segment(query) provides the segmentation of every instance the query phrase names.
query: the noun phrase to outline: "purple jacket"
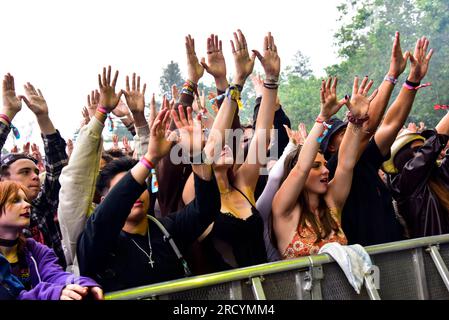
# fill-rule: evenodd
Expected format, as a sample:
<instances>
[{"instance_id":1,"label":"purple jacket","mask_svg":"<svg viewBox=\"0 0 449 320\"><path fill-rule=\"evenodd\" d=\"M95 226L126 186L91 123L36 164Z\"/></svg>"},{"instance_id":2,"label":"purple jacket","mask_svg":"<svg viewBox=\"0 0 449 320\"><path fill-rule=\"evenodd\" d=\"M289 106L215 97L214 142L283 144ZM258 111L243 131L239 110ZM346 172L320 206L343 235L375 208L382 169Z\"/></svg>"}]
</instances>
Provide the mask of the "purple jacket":
<instances>
[{"instance_id":1,"label":"purple jacket","mask_svg":"<svg viewBox=\"0 0 449 320\"><path fill-rule=\"evenodd\" d=\"M77 284L88 287L99 287L99 285L92 279L85 277L78 277L73 274L64 271L58 263L58 259L53 250L46 246L39 243L32 239L27 239L25 254L30 271L31 284L33 288L29 291L23 290L19 295L18 300L59 300L64 287L69 284Z\"/></svg>"}]
</instances>

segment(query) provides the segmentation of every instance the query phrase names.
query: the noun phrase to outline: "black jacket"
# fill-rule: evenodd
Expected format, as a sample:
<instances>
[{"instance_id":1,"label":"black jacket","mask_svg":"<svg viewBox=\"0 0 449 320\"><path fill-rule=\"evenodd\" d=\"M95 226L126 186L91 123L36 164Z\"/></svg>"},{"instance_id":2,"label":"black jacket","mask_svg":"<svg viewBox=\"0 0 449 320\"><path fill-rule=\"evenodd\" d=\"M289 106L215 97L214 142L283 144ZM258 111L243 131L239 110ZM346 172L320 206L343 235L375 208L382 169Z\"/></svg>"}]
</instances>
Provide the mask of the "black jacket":
<instances>
[{"instance_id":1,"label":"black jacket","mask_svg":"<svg viewBox=\"0 0 449 320\"><path fill-rule=\"evenodd\" d=\"M89 218L85 228L78 241L77 252L81 274L94 278L107 292L165 281L183 277L184 270L168 241L154 222L149 221L149 229L152 251L153 267L149 264L149 260L142 249L147 253L151 251L148 242L148 237L127 233L122 230L132 206L145 189L128 172L111 191L106 198ZM159 220L170 233L181 252L203 233L206 228L214 221L221 206L219 191L215 180L205 181L195 175L195 190L196 198L179 212L171 214Z\"/></svg>"},{"instance_id":2,"label":"black jacket","mask_svg":"<svg viewBox=\"0 0 449 320\"><path fill-rule=\"evenodd\" d=\"M398 204L399 213L404 217L411 237L422 237L449 233L449 212L443 208L437 197L434 194L429 186L430 179L436 179L447 189L447 196L449 199L449 150L439 167L436 163L439 155L446 145L449 139L449 136L440 134L433 130L428 130L422 133L427 139L422 147L420 147L412 159L407 162L400 174L391 177L390 186L394 198Z\"/></svg>"}]
</instances>

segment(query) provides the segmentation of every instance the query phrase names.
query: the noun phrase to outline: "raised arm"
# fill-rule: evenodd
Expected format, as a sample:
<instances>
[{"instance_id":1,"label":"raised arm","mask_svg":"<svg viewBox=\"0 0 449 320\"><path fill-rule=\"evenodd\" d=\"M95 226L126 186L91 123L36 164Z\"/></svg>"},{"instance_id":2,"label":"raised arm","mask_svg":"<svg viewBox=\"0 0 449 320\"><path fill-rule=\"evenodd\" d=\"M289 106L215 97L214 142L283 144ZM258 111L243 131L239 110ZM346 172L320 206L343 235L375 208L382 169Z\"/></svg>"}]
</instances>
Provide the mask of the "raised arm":
<instances>
[{"instance_id":1,"label":"raised arm","mask_svg":"<svg viewBox=\"0 0 449 320\"><path fill-rule=\"evenodd\" d=\"M87 125L83 127L80 131L68 165L62 171L60 178L61 189L59 194L58 219L60 225L62 236L62 241L67 264L69 266L73 264L76 253L76 245L78 238L85 226L86 219L93 210L91 205L94 197L96 180L99 171L102 148L102 132L104 128L105 117L100 114L98 118L95 113ZM92 98L89 94L89 105L96 108L101 94L97 91L92 91Z\"/></svg>"},{"instance_id":2,"label":"raised arm","mask_svg":"<svg viewBox=\"0 0 449 320\"><path fill-rule=\"evenodd\" d=\"M352 97L348 104L351 115L349 124L342 141L338 155L338 163L334 178L330 181L328 191L326 195L326 201L330 207L343 208L345 202L350 192L352 183L353 171L358 159L358 155L363 137L364 125L366 126L366 121L364 123L358 119L366 119L371 102L376 97L378 90L376 89L368 99L367 95L373 83L365 76L359 88L357 76L354 81Z\"/></svg>"},{"instance_id":3,"label":"raised arm","mask_svg":"<svg viewBox=\"0 0 449 320\"><path fill-rule=\"evenodd\" d=\"M384 114L392 93L399 77L405 70L410 53L407 51L403 54L400 43L400 36L399 32L396 32L392 50L389 70L384 80L378 88L378 93L370 105L369 112L368 110L369 119L365 125L365 131L361 150L368 143L369 139L373 136L382 120Z\"/></svg>"},{"instance_id":4,"label":"raised arm","mask_svg":"<svg viewBox=\"0 0 449 320\"><path fill-rule=\"evenodd\" d=\"M433 53L433 48L427 53L429 45L429 40L424 37L417 40L414 53L410 58L411 64L410 73L407 79L408 82L402 87L398 96L388 110L381 125L375 134L374 139L382 155L386 156L389 152L390 148L399 132L404 124L411 110L419 84L425 76L428 70L429 63Z\"/></svg>"},{"instance_id":5,"label":"raised arm","mask_svg":"<svg viewBox=\"0 0 449 320\"><path fill-rule=\"evenodd\" d=\"M9 133L11 129L11 123L14 118L18 112L20 112L22 105L21 97L16 95L15 89L14 78L11 74L7 73L4 77L2 89L3 89L3 106L2 111L0 117L0 149L3 148Z\"/></svg>"},{"instance_id":6,"label":"raised arm","mask_svg":"<svg viewBox=\"0 0 449 320\"><path fill-rule=\"evenodd\" d=\"M235 75L232 86L233 92L239 96L231 96L230 90L227 97L225 97L223 102L215 119L211 130L210 137L212 143L205 148L206 155L208 155L220 153L209 149L215 147L213 146L223 147L225 140L225 130L230 128L237 108L237 104L240 97L241 90L247 78L251 73L254 67L255 55L249 56L246 40L240 29L234 35L235 44L231 39L231 43L235 65ZM216 66L215 69L223 69L223 67ZM221 53L221 44L219 47Z\"/></svg>"},{"instance_id":7,"label":"raised arm","mask_svg":"<svg viewBox=\"0 0 449 320\"><path fill-rule=\"evenodd\" d=\"M299 154L297 162L286 179L282 184L275 196L273 200L273 214L274 218L284 218L288 216L297 202L298 196L302 191L308 175L312 167L318 151L320 142L320 137L326 134L325 130L326 126L325 122L329 120L342 106L348 102L349 97L346 96L343 100L337 101L337 80L335 77L332 84L331 77L326 81L322 80L321 93L321 111L315 122L313 127L309 133Z\"/></svg>"},{"instance_id":8,"label":"raised arm","mask_svg":"<svg viewBox=\"0 0 449 320\"><path fill-rule=\"evenodd\" d=\"M242 186L248 186L253 190L255 189L259 175L260 168L265 162L267 149L270 141L270 131L273 124L274 115L276 108L276 101L279 77L280 69L280 59L277 52L277 48L273 37L270 32L264 39L264 52L263 57L260 52L253 50L263 67L265 72L265 81L262 93L262 99L260 109L258 114L256 126L253 138L250 143L248 155L244 163L239 169L236 174L238 184Z\"/></svg>"}]
</instances>

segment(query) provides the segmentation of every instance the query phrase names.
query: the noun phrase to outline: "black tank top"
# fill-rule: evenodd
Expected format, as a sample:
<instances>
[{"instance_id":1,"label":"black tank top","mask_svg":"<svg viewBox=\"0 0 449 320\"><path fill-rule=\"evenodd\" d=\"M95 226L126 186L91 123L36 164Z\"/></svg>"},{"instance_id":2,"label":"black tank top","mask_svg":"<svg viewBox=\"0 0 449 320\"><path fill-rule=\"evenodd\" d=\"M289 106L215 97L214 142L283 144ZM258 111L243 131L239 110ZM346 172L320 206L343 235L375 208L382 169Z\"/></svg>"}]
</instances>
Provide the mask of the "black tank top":
<instances>
[{"instance_id":1,"label":"black tank top","mask_svg":"<svg viewBox=\"0 0 449 320\"><path fill-rule=\"evenodd\" d=\"M214 270L219 271L265 263L267 262L267 257L263 235L264 229L263 221L258 211L245 194L235 187L234 188L252 205L252 215L245 220L240 219L229 213L220 212L209 235L203 241L203 246L206 251L206 255Z\"/></svg>"}]
</instances>

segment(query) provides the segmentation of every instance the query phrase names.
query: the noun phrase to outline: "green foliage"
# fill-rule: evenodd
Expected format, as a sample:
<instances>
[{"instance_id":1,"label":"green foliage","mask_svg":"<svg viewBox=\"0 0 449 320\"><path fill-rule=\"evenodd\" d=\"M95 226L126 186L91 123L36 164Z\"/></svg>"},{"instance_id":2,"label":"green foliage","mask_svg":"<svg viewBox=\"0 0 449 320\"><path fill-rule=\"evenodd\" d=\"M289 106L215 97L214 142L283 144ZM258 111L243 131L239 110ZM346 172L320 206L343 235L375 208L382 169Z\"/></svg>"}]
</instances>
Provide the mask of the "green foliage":
<instances>
[{"instance_id":1,"label":"green foliage","mask_svg":"<svg viewBox=\"0 0 449 320\"><path fill-rule=\"evenodd\" d=\"M334 37L339 56L343 59L339 64L331 65L324 69L329 76L338 76L339 80L338 93L338 98L342 98L346 94L350 94L352 90L352 82L355 75L362 77L367 75L375 81L375 86L379 86L389 68L392 46L396 30L401 33L401 45L403 52L407 50L413 52L417 38L425 35L430 41L430 46L434 51L429 70L424 82L431 82L432 86L419 91L408 121L424 121L428 127L434 127L444 115L446 111L433 109L434 104L449 104L449 92L447 83L449 79L449 14L449 0L358 0L344 0L337 8L340 15L338 20L340 24ZM285 69L279 91L281 102L295 127L300 122L304 122L309 128L319 111L319 97L320 79L296 72L291 66ZM409 66L402 75L390 101L390 105L397 96L409 72ZM344 109L338 115L342 118ZM303 57L302 61L307 61L307 57Z\"/></svg>"},{"instance_id":2,"label":"green foliage","mask_svg":"<svg viewBox=\"0 0 449 320\"><path fill-rule=\"evenodd\" d=\"M169 99L171 99L171 87L174 83L178 88L182 88L183 81L178 63L173 61L171 61L167 66L167 67L163 69L163 73L161 77L160 78L160 85L161 93L162 95L166 94Z\"/></svg>"}]
</instances>

